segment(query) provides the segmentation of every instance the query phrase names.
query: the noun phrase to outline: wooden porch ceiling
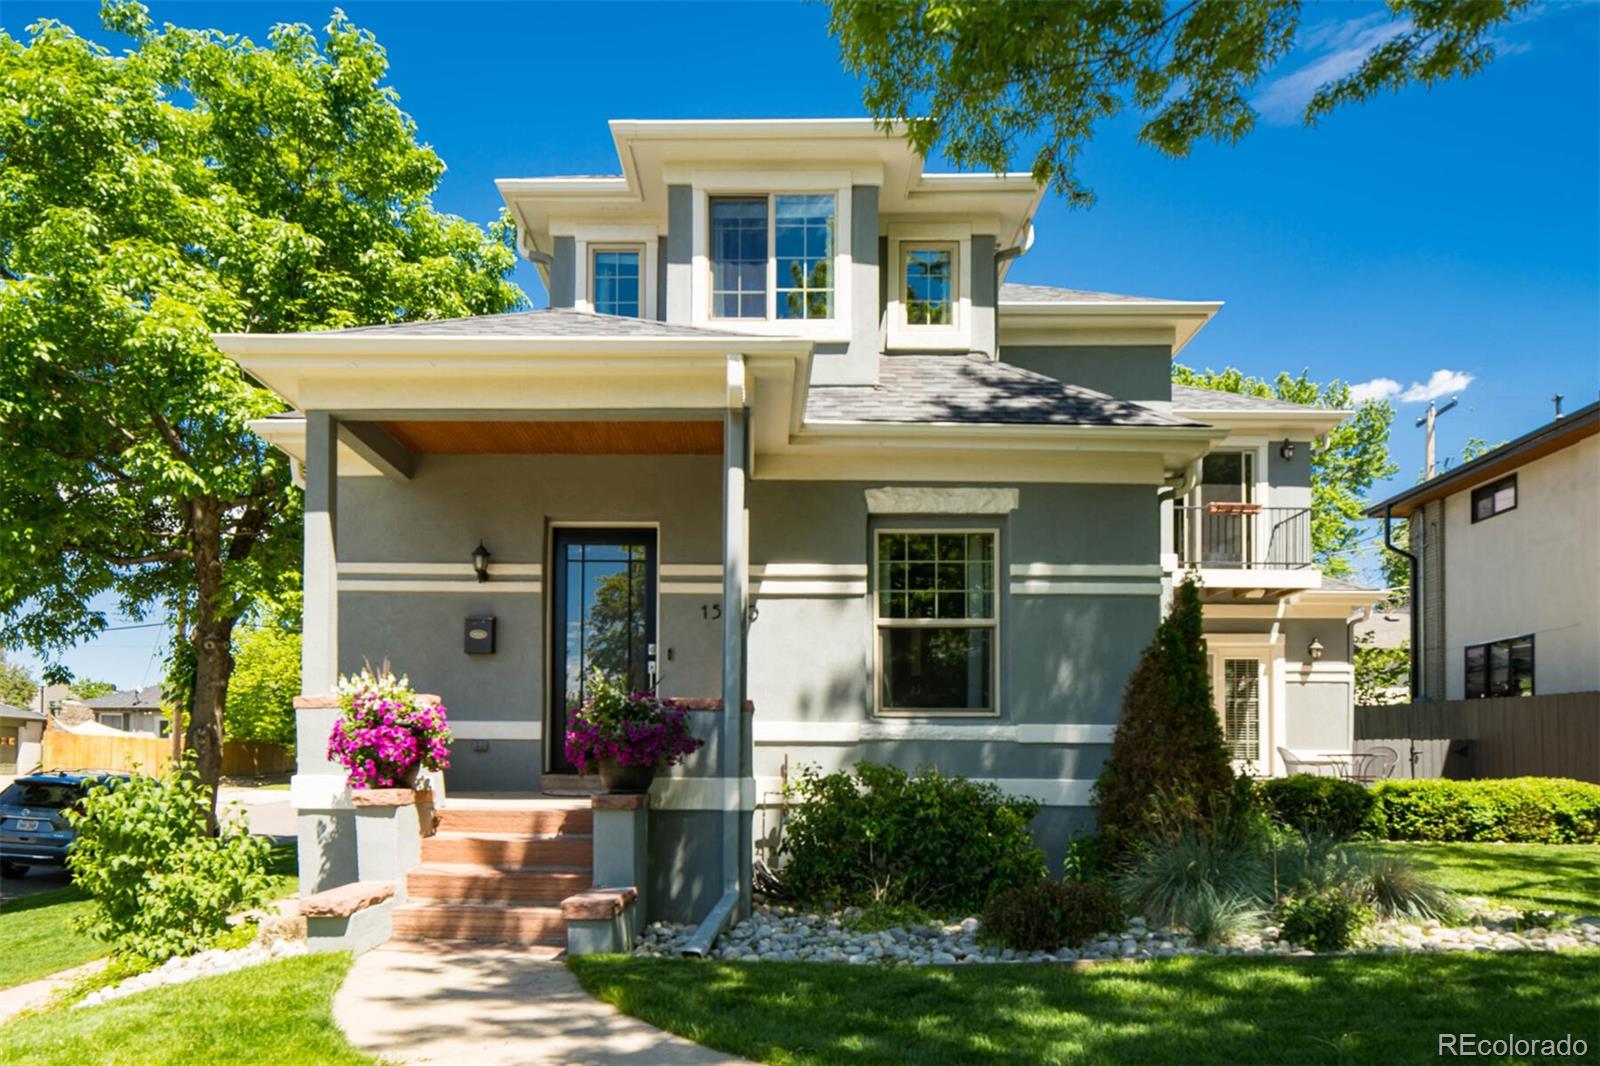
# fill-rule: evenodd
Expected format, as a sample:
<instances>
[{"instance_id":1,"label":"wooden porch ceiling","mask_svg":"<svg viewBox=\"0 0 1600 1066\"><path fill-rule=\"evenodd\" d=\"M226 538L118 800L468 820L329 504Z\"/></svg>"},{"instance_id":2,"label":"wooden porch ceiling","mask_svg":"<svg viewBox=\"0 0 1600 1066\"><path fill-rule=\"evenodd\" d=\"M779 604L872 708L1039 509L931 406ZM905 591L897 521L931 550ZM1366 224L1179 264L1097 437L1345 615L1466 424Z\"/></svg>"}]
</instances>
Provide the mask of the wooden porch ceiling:
<instances>
[{"instance_id":1,"label":"wooden porch ceiling","mask_svg":"<svg viewBox=\"0 0 1600 1066\"><path fill-rule=\"evenodd\" d=\"M721 455L724 429L719 421L417 421L383 421L382 426L411 452L422 454L582 454L586 455L665 454Z\"/></svg>"}]
</instances>

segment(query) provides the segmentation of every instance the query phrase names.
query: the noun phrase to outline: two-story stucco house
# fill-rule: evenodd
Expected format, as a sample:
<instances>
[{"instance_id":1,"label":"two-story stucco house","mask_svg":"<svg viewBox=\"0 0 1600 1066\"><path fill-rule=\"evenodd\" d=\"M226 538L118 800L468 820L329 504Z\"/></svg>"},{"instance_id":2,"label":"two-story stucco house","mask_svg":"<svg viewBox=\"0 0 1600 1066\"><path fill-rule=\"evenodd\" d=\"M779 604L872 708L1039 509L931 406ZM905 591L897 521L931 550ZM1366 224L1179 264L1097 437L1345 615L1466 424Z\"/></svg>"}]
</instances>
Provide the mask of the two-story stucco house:
<instances>
[{"instance_id":1,"label":"two-story stucco house","mask_svg":"<svg viewBox=\"0 0 1600 1066\"><path fill-rule=\"evenodd\" d=\"M1600 417L1600 403L1591 403L1440 475L1373 505L1369 517L1409 521L1409 553L1413 558L1413 690L1421 700L1451 700L1600 691Z\"/></svg>"},{"instance_id":2,"label":"two-story stucco house","mask_svg":"<svg viewBox=\"0 0 1600 1066\"><path fill-rule=\"evenodd\" d=\"M1091 791L1117 724L1124 685L1176 579L1192 571L1204 582L1219 714L1240 761L1260 773L1282 772L1276 749L1350 749L1352 700L1347 621L1377 595L1324 578L1311 563L1309 468L1312 448L1345 413L1172 386L1171 361L1222 305L1005 283L1031 242L1041 192L1026 175L929 174L905 141L857 120L612 122L620 176L507 179L498 184L551 296L546 311L301 334L219 336L221 347L295 409L255 428L303 463L306 488L304 683L307 694L329 693L336 675L385 658L450 707L455 737L450 793L574 788L562 745L565 717L595 665L697 704L696 722L712 743L655 785L650 835L654 912L699 917L731 883L748 890L751 855L772 845L783 782L802 762L837 768L867 759L983 777L1047 805L1034 827L1053 859L1092 816ZM341 777L303 737L294 796L311 839L327 839L343 803ZM489 552L483 581L472 562L480 543ZM337 857L309 873L326 884Z\"/></svg>"}]
</instances>

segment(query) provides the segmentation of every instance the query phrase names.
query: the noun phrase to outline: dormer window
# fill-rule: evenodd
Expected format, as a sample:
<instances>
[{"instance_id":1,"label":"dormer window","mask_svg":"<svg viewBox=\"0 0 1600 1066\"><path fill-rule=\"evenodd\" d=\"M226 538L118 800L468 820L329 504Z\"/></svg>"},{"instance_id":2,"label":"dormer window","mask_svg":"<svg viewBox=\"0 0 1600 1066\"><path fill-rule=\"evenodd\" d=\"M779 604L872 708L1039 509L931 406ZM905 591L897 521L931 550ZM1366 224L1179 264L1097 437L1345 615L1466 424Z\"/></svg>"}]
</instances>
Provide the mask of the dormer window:
<instances>
[{"instance_id":1,"label":"dormer window","mask_svg":"<svg viewBox=\"0 0 1600 1066\"><path fill-rule=\"evenodd\" d=\"M831 319L834 315L837 199L833 194L775 194L768 196L713 197L710 202L711 313L714 318L765 319Z\"/></svg>"},{"instance_id":2,"label":"dormer window","mask_svg":"<svg viewBox=\"0 0 1600 1066\"><path fill-rule=\"evenodd\" d=\"M972 282L972 232L969 224L948 222L894 222L888 226L888 257L885 268L892 271L887 289L886 325L888 349L910 352L971 351L973 338Z\"/></svg>"},{"instance_id":3,"label":"dormer window","mask_svg":"<svg viewBox=\"0 0 1600 1066\"><path fill-rule=\"evenodd\" d=\"M602 314L630 317L641 317L642 248L636 247L616 247L598 246L591 249L592 304L595 311Z\"/></svg>"}]
</instances>

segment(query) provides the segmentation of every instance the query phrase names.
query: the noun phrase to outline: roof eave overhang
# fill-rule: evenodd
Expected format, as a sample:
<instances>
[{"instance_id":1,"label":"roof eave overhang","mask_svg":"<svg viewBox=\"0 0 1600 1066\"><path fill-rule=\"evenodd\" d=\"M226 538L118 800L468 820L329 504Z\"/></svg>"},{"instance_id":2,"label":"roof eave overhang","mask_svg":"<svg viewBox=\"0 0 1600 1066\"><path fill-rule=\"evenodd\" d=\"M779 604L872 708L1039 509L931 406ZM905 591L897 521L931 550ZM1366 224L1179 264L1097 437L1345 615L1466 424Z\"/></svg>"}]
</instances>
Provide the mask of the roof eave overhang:
<instances>
[{"instance_id":1,"label":"roof eave overhang","mask_svg":"<svg viewBox=\"0 0 1600 1066\"><path fill-rule=\"evenodd\" d=\"M1068 343L1073 332L1084 330L1171 330L1172 354L1177 354L1223 307L1222 301L1066 301L1046 303L1001 300L998 305L1000 340L1005 345L1007 331L1026 331L1032 334L1060 331Z\"/></svg>"},{"instance_id":2,"label":"roof eave overhang","mask_svg":"<svg viewBox=\"0 0 1600 1066\"><path fill-rule=\"evenodd\" d=\"M1175 404L1172 411L1175 416L1205 422L1230 430L1258 435L1294 437L1301 435L1311 438L1321 437L1353 415L1354 411L1317 409L1302 411L1248 411L1232 409L1215 409L1179 406Z\"/></svg>"}]
</instances>

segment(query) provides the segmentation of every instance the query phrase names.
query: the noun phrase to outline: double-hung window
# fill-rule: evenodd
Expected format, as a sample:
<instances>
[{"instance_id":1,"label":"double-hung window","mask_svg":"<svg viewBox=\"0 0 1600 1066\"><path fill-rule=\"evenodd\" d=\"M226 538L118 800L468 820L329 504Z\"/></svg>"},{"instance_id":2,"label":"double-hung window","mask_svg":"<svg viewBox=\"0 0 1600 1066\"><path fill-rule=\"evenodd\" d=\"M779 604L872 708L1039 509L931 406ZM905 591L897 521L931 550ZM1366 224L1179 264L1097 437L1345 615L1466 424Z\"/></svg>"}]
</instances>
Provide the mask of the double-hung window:
<instances>
[{"instance_id":1,"label":"double-hung window","mask_svg":"<svg viewBox=\"0 0 1600 1066\"><path fill-rule=\"evenodd\" d=\"M1494 482L1479 487L1473 490L1471 496L1471 521L1475 523L1516 508L1517 504L1517 478L1515 473Z\"/></svg>"},{"instance_id":2,"label":"double-hung window","mask_svg":"<svg viewBox=\"0 0 1600 1066\"><path fill-rule=\"evenodd\" d=\"M1534 636L1528 635L1482 644L1466 646L1464 658L1464 694L1467 699L1505 696L1530 696L1534 694Z\"/></svg>"},{"instance_id":3,"label":"double-hung window","mask_svg":"<svg viewBox=\"0 0 1600 1066\"><path fill-rule=\"evenodd\" d=\"M884 714L992 714L998 710L995 693L998 634L997 533L992 530L879 530L876 535L875 605L877 650L877 708Z\"/></svg>"},{"instance_id":4,"label":"double-hung window","mask_svg":"<svg viewBox=\"0 0 1600 1066\"><path fill-rule=\"evenodd\" d=\"M837 242L836 227L837 202L834 194L775 194L768 196L713 197L710 202L711 315L716 318L773 319L831 319L834 315Z\"/></svg>"},{"instance_id":5,"label":"double-hung window","mask_svg":"<svg viewBox=\"0 0 1600 1066\"><path fill-rule=\"evenodd\" d=\"M636 318L641 316L642 256L638 247L601 247L593 248L591 254L591 299L595 312Z\"/></svg>"},{"instance_id":6,"label":"double-hung window","mask_svg":"<svg viewBox=\"0 0 1600 1066\"><path fill-rule=\"evenodd\" d=\"M946 327L955 325L956 276L956 245L949 243L935 244L902 244L902 281L904 293L904 311L907 327L925 326Z\"/></svg>"}]
</instances>

